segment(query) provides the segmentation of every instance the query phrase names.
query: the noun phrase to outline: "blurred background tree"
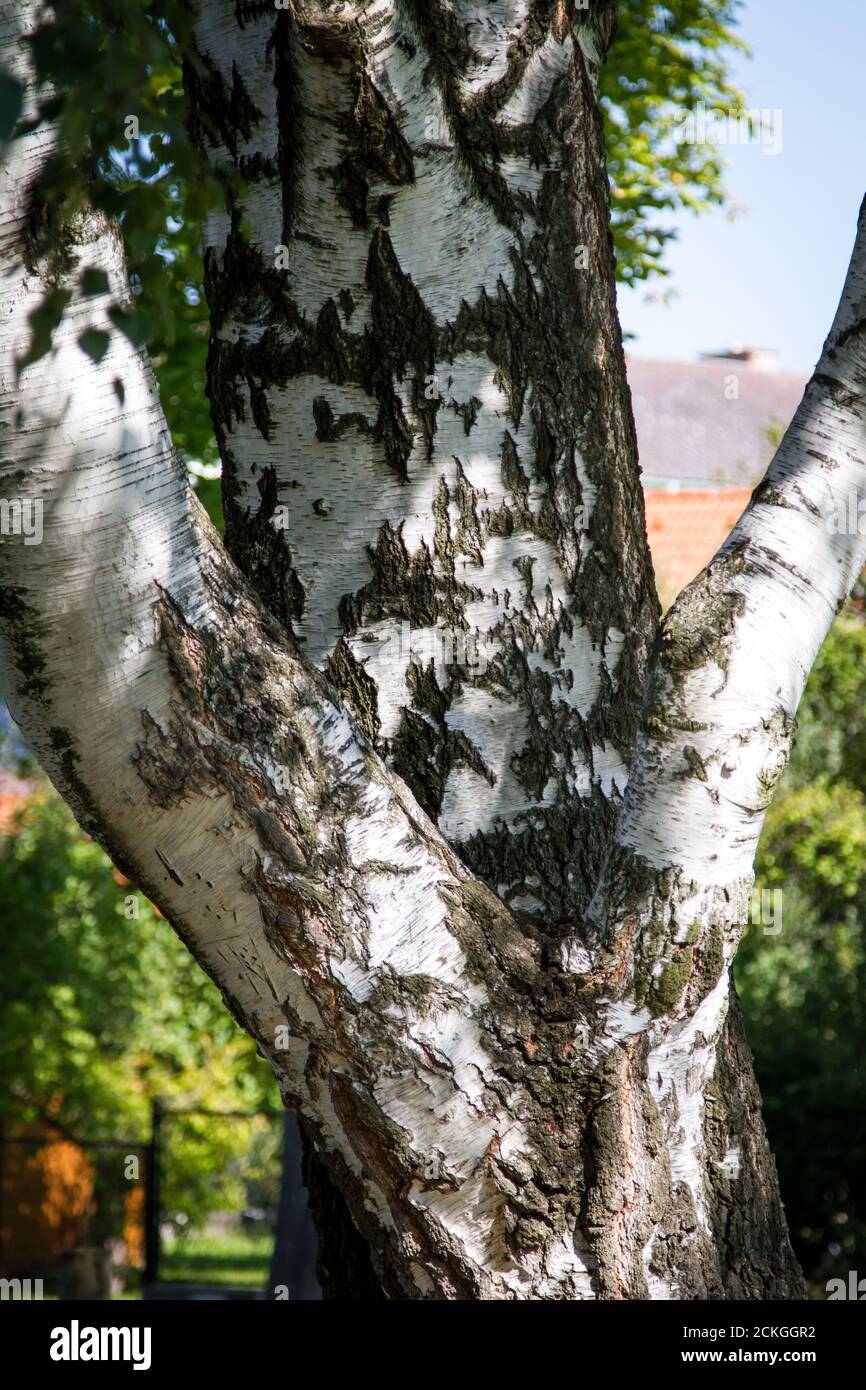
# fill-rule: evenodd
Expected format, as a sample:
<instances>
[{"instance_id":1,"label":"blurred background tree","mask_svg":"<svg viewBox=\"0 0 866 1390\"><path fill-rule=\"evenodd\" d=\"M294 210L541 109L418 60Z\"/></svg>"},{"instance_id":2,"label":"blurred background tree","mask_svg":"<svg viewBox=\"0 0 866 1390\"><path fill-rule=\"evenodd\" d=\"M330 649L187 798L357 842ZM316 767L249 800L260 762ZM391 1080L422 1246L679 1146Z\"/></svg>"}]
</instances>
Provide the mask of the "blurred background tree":
<instances>
[{"instance_id":1,"label":"blurred background tree","mask_svg":"<svg viewBox=\"0 0 866 1390\"><path fill-rule=\"evenodd\" d=\"M617 0L618 34L600 78L601 103L606 117L607 160L611 189L611 215L619 281L630 285L656 277L666 277L665 250L676 234L664 216L684 208L698 214L725 205L733 216L724 181L724 165L716 145L685 142L682 138L683 118L701 103L737 116L745 111L745 97L728 79L732 54L749 50L736 31L738 0Z\"/></svg>"},{"instance_id":2,"label":"blurred background tree","mask_svg":"<svg viewBox=\"0 0 866 1390\"><path fill-rule=\"evenodd\" d=\"M154 907L116 871L102 850L80 830L62 800L40 780L0 836L0 901L3 905L4 967L0 975L0 1117L13 1131L34 1123L42 1130L85 1141L129 1139L131 1152L150 1136L151 1103L157 1099L171 1109L255 1112L280 1105L273 1073L225 1009L216 990ZM165 1217L193 1230L213 1212L264 1204L277 1208L281 1127L272 1123L216 1124L203 1117L190 1117L174 1124L163 1194ZM123 1155L112 1153L115 1191L124 1188ZM104 1190L111 1173L99 1170Z\"/></svg>"},{"instance_id":3,"label":"blurred background tree","mask_svg":"<svg viewBox=\"0 0 866 1390\"><path fill-rule=\"evenodd\" d=\"M832 628L808 683L798 717L799 728L788 769L768 813L756 863L757 885L783 890L782 932L767 936L758 925L748 930L734 967L764 1102L765 1121L776 1158L793 1241L816 1296L823 1297L826 1280L866 1266L866 837L866 624L857 598Z\"/></svg>"}]
</instances>

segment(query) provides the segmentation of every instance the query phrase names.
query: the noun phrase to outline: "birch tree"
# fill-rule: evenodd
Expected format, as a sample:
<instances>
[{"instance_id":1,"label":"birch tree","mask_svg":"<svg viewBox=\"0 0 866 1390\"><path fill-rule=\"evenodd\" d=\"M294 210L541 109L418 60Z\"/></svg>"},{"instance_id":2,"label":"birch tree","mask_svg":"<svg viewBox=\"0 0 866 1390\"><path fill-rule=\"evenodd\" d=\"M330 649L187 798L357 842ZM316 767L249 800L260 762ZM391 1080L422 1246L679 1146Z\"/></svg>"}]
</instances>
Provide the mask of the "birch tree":
<instances>
[{"instance_id":1,"label":"birch tree","mask_svg":"<svg viewBox=\"0 0 866 1390\"><path fill-rule=\"evenodd\" d=\"M203 228L210 319L209 396L223 467L226 544L210 526L173 451L148 362L107 315L129 295L118 228L86 209L65 229L62 265L38 258L39 176L59 137L42 121L5 149L0 220L4 535L0 555L3 686L16 721L79 821L172 923L268 1060L306 1135L306 1169L325 1245L326 1294L413 1299L764 1299L802 1296L729 969L746 921L760 824L789 752L803 681L866 556L859 529L830 525L862 490L866 453L866 213L822 357L766 477L721 551L659 624L615 297L597 77L616 25L609 0L287 0L286 4L201 0L187 90L194 133L230 193ZM69 297L50 352L24 367L32 309L57 290ZM0 41L14 72L26 79L28 7L1 0ZM87 331L108 335L98 362L78 345ZM81 269L104 272L106 289L83 294Z\"/></svg>"}]
</instances>

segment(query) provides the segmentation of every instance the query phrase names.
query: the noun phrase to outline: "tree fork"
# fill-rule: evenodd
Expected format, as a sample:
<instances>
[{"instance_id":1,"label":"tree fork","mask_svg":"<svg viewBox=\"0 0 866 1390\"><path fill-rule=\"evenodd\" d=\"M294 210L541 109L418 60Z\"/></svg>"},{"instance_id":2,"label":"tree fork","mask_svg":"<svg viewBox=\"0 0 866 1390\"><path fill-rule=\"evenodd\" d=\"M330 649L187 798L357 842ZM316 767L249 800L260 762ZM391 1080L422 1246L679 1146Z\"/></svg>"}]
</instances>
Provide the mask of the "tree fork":
<instances>
[{"instance_id":1,"label":"tree fork","mask_svg":"<svg viewBox=\"0 0 866 1390\"><path fill-rule=\"evenodd\" d=\"M825 522L862 483L866 456L866 211L836 319L810 387L763 484L719 555L669 612L648 662L657 626L613 293L593 71L609 29L610 7L498 6L492 29L471 32L476 5L395 6L383 2L349 9L296 4L288 19L264 6L204 5L199 37L206 58L191 100L215 155L245 168L251 191L206 230L214 326L210 382L226 468L232 549L260 594L242 577L193 498L171 447L146 359L115 332L100 364L83 357L76 336L127 293L119 235L98 218L83 218L68 256L109 274L112 294L72 298L49 357L0 377L0 416L8 423L3 485L45 508L42 545L11 536L0 550L0 638L10 709L76 816L172 921L269 1060L359 1234L388 1298L776 1298L801 1294L729 977L765 809L785 762L802 685L823 636L866 558L863 537L831 533ZM0 242L5 353L20 356L44 288L38 266L21 261L29 196L56 136L40 127L7 150ZM431 634L471 629L490 645L485 669L366 643L402 617ZM461 258L462 276L441 277L417 232L420 209L430 236ZM26 72L19 7L1 0L0 33ZM285 278L256 271L276 240L305 262ZM287 538L269 523L287 494L303 521ZM580 209L593 276L579 279L575 211ZM425 378L447 372L449 394L429 409ZM341 238L329 247L314 227L323 206ZM435 224L435 187L449 227Z\"/></svg>"}]
</instances>

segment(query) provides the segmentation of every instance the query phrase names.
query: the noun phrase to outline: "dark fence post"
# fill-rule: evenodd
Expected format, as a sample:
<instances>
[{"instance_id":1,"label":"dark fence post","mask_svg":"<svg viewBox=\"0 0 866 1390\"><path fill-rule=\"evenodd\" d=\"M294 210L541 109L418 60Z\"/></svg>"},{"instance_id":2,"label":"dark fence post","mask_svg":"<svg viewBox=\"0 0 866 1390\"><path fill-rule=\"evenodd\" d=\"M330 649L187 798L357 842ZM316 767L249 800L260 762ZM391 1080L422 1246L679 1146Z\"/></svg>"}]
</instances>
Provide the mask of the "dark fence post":
<instances>
[{"instance_id":1,"label":"dark fence post","mask_svg":"<svg viewBox=\"0 0 866 1390\"><path fill-rule=\"evenodd\" d=\"M159 1101L153 1101L152 1106L151 1140L147 1147L148 1155L146 1182L145 1263L144 1280L146 1286L157 1282L159 1275L160 1251L160 1183L161 1139L163 1108Z\"/></svg>"},{"instance_id":2,"label":"dark fence post","mask_svg":"<svg viewBox=\"0 0 866 1390\"><path fill-rule=\"evenodd\" d=\"M322 1296L316 1272L317 1239L301 1171L301 1145L297 1120L294 1113L286 1111L283 1123L283 1147L282 1170L274 1249L268 1285L268 1298L289 1297L294 1300L318 1301Z\"/></svg>"}]
</instances>

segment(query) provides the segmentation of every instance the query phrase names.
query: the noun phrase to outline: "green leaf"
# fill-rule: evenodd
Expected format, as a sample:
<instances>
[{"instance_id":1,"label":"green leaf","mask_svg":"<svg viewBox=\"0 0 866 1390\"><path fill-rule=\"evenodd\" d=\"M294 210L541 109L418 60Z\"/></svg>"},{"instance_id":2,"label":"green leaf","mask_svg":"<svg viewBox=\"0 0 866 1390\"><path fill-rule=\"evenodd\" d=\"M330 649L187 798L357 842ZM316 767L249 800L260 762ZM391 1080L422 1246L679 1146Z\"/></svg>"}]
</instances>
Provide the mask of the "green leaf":
<instances>
[{"instance_id":1,"label":"green leaf","mask_svg":"<svg viewBox=\"0 0 866 1390\"><path fill-rule=\"evenodd\" d=\"M80 334L78 340L79 346L96 364L100 363L107 352L110 340L110 335L103 331L91 328Z\"/></svg>"}]
</instances>

